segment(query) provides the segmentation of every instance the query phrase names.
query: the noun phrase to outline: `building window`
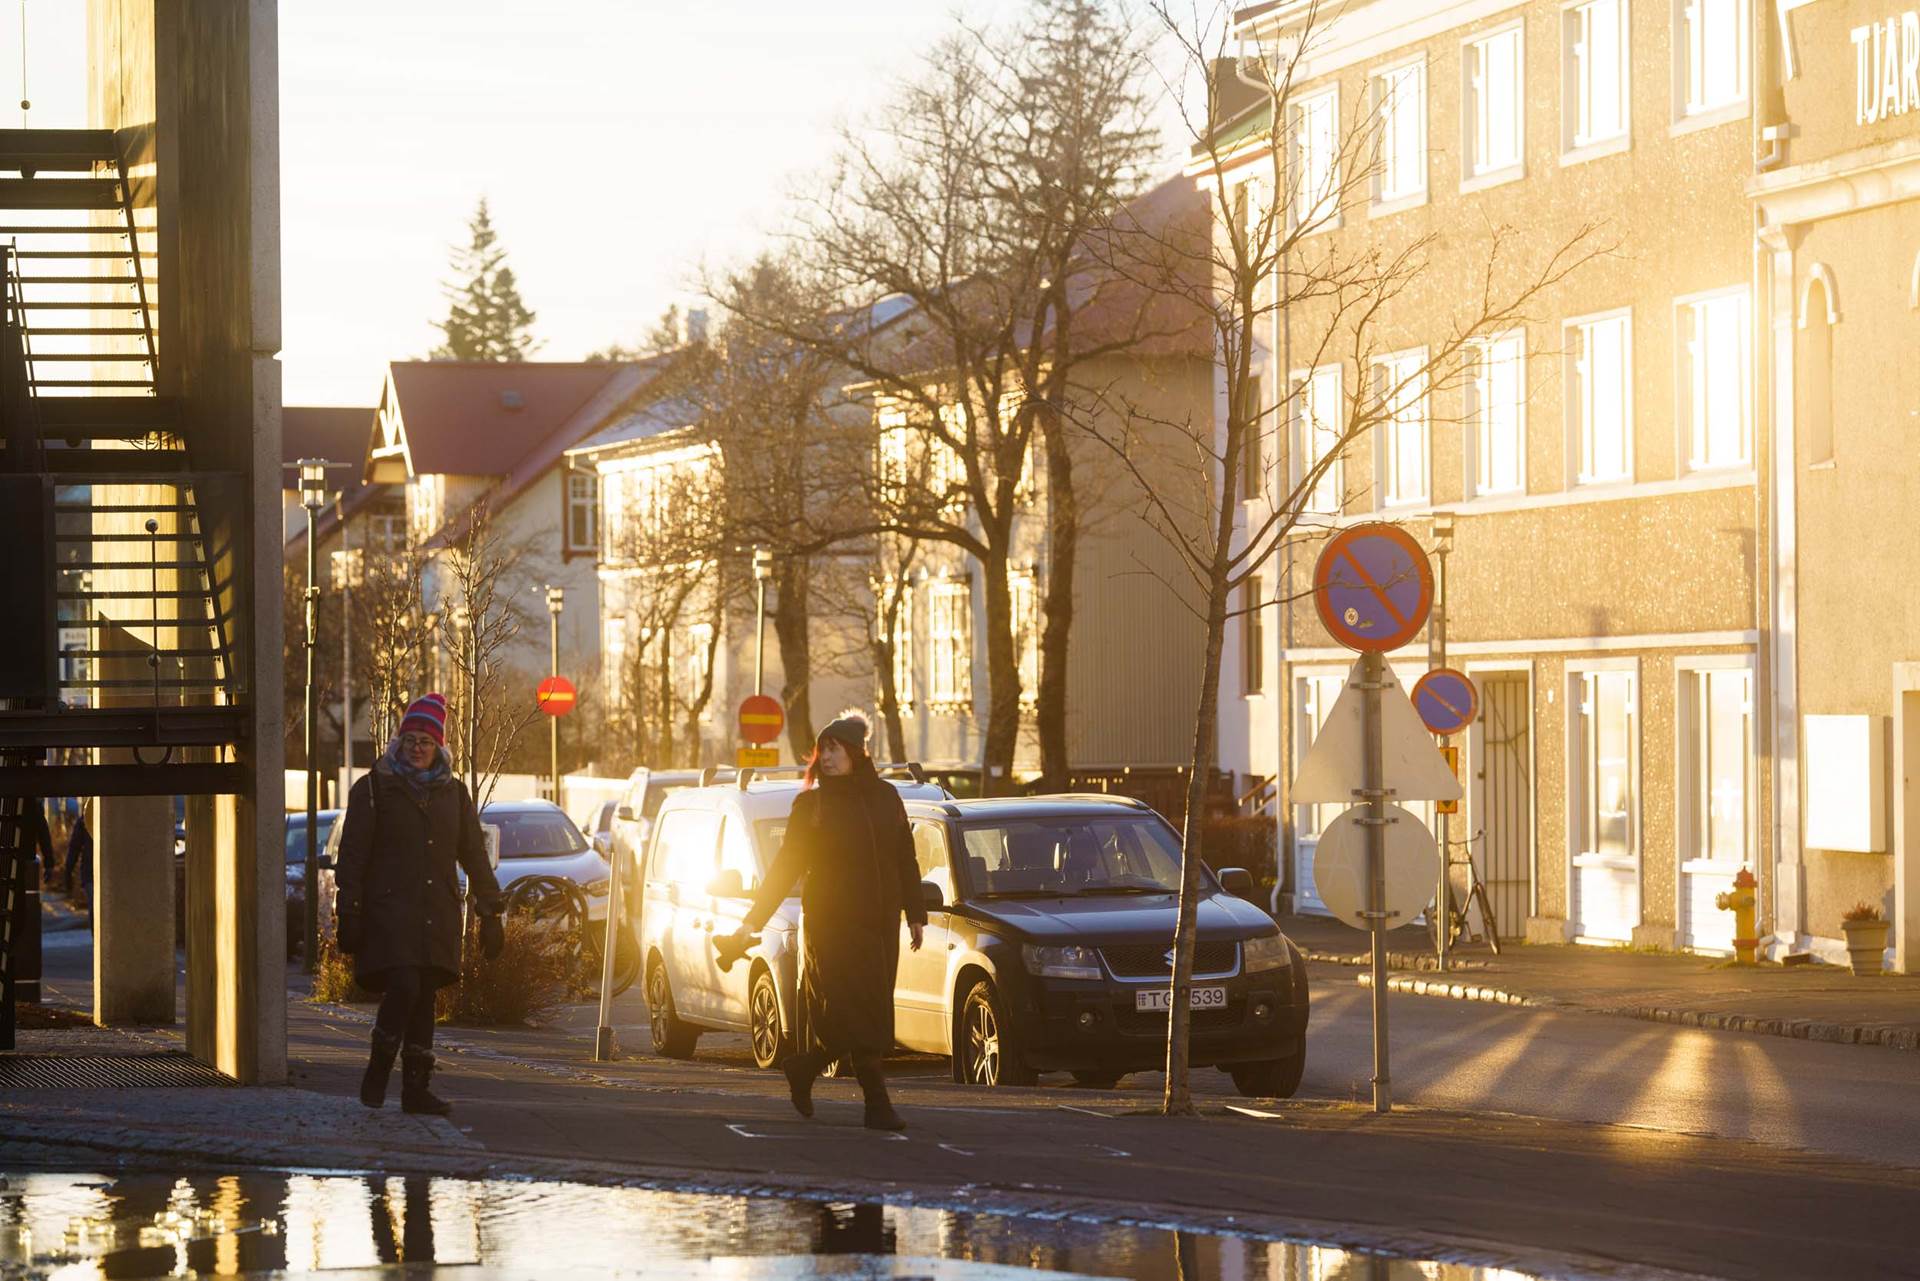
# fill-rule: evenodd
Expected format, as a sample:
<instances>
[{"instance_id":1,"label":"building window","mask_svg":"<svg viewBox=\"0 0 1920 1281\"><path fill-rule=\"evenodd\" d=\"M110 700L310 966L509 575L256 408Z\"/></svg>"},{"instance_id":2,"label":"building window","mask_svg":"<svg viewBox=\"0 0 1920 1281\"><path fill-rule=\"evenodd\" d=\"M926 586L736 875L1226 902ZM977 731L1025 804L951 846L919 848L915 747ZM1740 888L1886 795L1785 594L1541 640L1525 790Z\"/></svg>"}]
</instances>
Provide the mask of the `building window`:
<instances>
[{"instance_id":1,"label":"building window","mask_svg":"<svg viewBox=\"0 0 1920 1281\"><path fill-rule=\"evenodd\" d=\"M597 475L591 472L567 471L566 476L567 530L567 550L572 553L596 551L599 544L599 488Z\"/></svg>"},{"instance_id":2,"label":"building window","mask_svg":"<svg viewBox=\"0 0 1920 1281\"><path fill-rule=\"evenodd\" d=\"M1306 482L1315 468L1326 462L1326 466L1300 500L1302 512L1323 515L1338 515L1344 507L1343 465L1338 455L1342 412L1341 367L1336 365L1295 373L1292 380L1292 449L1299 466L1294 481L1296 487Z\"/></svg>"},{"instance_id":3,"label":"building window","mask_svg":"<svg viewBox=\"0 0 1920 1281\"><path fill-rule=\"evenodd\" d=\"M1747 97L1747 67L1749 56L1749 36L1746 0L1675 0L1675 56L1677 116L1688 117L1740 106Z\"/></svg>"},{"instance_id":4,"label":"building window","mask_svg":"<svg viewBox=\"0 0 1920 1281\"><path fill-rule=\"evenodd\" d=\"M911 481L909 429L905 412L896 406L882 405L877 414L878 436L875 467L882 495L889 501L898 501L904 494Z\"/></svg>"},{"instance_id":5,"label":"building window","mask_svg":"<svg viewBox=\"0 0 1920 1281\"><path fill-rule=\"evenodd\" d=\"M1590 0L1563 10L1563 42L1566 53L1563 67L1565 148L1571 151L1627 138L1629 122L1628 0Z\"/></svg>"},{"instance_id":6,"label":"building window","mask_svg":"<svg viewBox=\"0 0 1920 1281\"><path fill-rule=\"evenodd\" d=\"M1425 193L1427 176L1426 131L1426 70L1424 62L1415 62L1374 74L1372 80L1373 106L1376 119L1376 136L1373 197L1378 206L1420 198Z\"/></svg>"},{"instance_id":7,"label":"building window","mask_svg":"<svg viewBox=\"0 0 1920 1281\"><path fill-rule=\"evenodd\" d=\"M1523 28L1515 25L1468 42L1463 53L1464 148L1467 156L1466 177L1482 179L1522 165L1524 140Z\"/></svg>"},{"instance_id":8,"label":"building window","mask_svg":"<svg viewBox=\"0 0 1920 1281\"><path fill-rule=\"evenodd\" d=\"M1022 706L1032 706L1037 703L1040 663L1039 637L1040 619L1036 575L1031 569L1009 570L1009 584L1012 629Z\"/></svg>"},{"instance_id":9,"label":"building window","mask_svg":"<svg viewBox=\"0 0 1920 1281\"><path fill-rule=\"evenodd\" d=\"M1630 316L1626 311L1567 323L1567 400L1570 436L1578 484L1629 482L1633 475Z\"/></svg>"},{"instance_id":10,"label":"building window","mask_svg":"<svg viewBox=\"0 0 1920 1281\"><path fill-rule=\"evenodd\" d=\"M1579 854L1622 860L1637 858L1639 829L1639 779L1637 709L1637 675L1629 670L1576 672L1578 702L1569 767L1569 795L1576 848Z\"/></svg>"},{"instance_id":11,"label":"building window","mask_svg":"<svg viewBox=\"0 0 1920 1281\"><path fill-rule=\"evenodd\" d=\"M1247 697L1262 694L1265 688L1266 651L1264 606L1266 602L1262 578L1256 575L1248 578L1243 587L1243 616L1242 691Z\"/></svg>"},{"instance_id":12,"label":"building window","mask_svg":"<svg viewBox=\"0 0 1920 1281\"><path fill-rule=\"evenodd\" d=\"M367 547L374 552L399 552L407 546L407 519L404 513L392 511L377 511L367 517L364 527Z\"/></svg>"},{"instance_id":13,"label":"building window","mask_svg":"<svg viewBox=\"0 0 1920 1281\"><path fill-rule=\"evenodd\" d=\"M914 592L911 582L903 584L889 577L878 585L876 628L889 643L891 660L890 665L894 695L903 714L910 709L915 696L913 655L914 635L913 610ZM890 606L894 610L890 630L885 612Z\"/></svg>"},{"instance_id":14,"label":"building window","mask_svg":"<svg viewBox=\"0 0 1920 1281\"><path fill-rule=\"evenodd\" d=\"M1805 462L1811 466L1834 462L1835 438L1832 408L1832 373L1833 369L1831 305L1825 280L1815 277L1809 281L1802 302L1794 377L1797 424L1806 443Z\"/></svg>"},{"instance_id":15,"label":"building window","mask_svg":"<svg viewBox=\"0 0 1920 1281\"><path fill-rule=\"evenodd\" d=\"M1292 107L1295 169L1292 211L1296 227L1311 231L1338 225L1339 216L1340 154L1338 90L1336 86L1302 99Z\"/></svg>"},{"instance_id":16,"label":"building window","mask_svg":"<svg viewBox=\"0 0 1920 1281\"><path fill-rule=\"evenodd\" d=\"M1751 423L1749 304L1745 288L1681 302L1677 308L1678 390L1682 423L1689 434L1691 467L1695 469L1742 467L1752 464Z\"/></svg>"},{"instance_id":17,"label":"building window","mask_svg":"<svg viewBox=\"0 0 1920 1281\"><path fill-rule=\"evenodd\" d=\"M928 700L935 705L952 707L970 701L972 665L970 580L962 577L937 579L929 584L929 647Z\"/></svg>"},{"instance_id":18,"label":"building window","mask_svg":"<svg viewBox=\"0 0 1920 1281\"><path fill-rule=\"evenodd\" d=\"M1472 473L1473 493L1481 495L1523 492L1525 485L1525 414L1524 337L1518 331L1472 342L1465 350L1469 364L1464 385L1468 445L1473 450Z\"/></svg>"},{"instance_id":19,"label":"building window","mask_svg":"<svg viewBox=\"0 0 1920 1281\"><path fill-rule=\"evenodd\" d=\"M1709 860L1732 868L1752 861L1751 788L1753 745L1752 672L1744 667L1682 671L1683 723L1683 860Z\"/></svg>"},{"instance_id":20,"label":"building window","mask_svg":"<svg viewBox=\"0 0 1920 1281\"><path fill-rule=\"evenodd\" d=\"M689 626L681 633L680 652L676 655L674 684L677 697L684 707L689 708L702 703L702 695L712 675L715 650L715 627L709 623L697 623ZM712 701L709 697L702 707L700 720L709 720L712 714Z\"/></svg>"},{"instance_id":21,"label":"building window","mask_svg":"<svg viewBox=\"0 0 1920 1281\"><path fill-rule=\"evenodd\" d=\"M1241 382L1233 416L1240 426L1241 432L1239 491L1243 501L1253 501L1264 493L1266 463L1265 434L1268 427L1262 396L1263 372L1255 367Z\"/></svg>"},{"instance_id":22,"label":"building window","mask_svg":"<svg viewBox=\"0 0 1920 1281\"><path fill-rule=\"evenodd\" d=\"M929 455L927 469L930 492L940 497L944 511L951 513L965 510L969 502L967 470L961 454L946 438L972 444L974 436L966 411L958 405L948 405L941 411L941 421L945 436L930 435L928 439Z\"/></svg>"},{"instance_id":23,"label":"building window","mask_svg":"<svg viewBox=\"0 0 1920 1281\"><path fill-rule=\"evenodd\" d=\"M1373 391L1381 416L1376 433L1380 499L1383 506L1398 506L1426 502L1429 492L1429 453L1425 361L1424 348L1384 357L1373 364Z\"/></svg>"}]
</instances>

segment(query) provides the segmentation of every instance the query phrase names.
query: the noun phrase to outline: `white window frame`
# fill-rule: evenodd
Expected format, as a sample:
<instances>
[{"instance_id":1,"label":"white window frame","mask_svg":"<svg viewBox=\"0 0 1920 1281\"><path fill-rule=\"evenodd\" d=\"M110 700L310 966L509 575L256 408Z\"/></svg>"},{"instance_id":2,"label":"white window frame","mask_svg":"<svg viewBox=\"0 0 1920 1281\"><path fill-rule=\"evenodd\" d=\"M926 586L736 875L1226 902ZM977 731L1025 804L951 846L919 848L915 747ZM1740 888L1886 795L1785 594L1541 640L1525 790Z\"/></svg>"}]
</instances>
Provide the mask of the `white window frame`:
<instances>
[{"instance_id":1,"label":"white window frame","mask_svg":"<svg viewBox=\"0 0 1920 1281\"><path fill-rule=\"evenodd\" d=\"M1673 102L1672 133L1677 134L1745 118L1749 113L1752 7L1748 0L1672 0ZM1702 95L1700 83L1708 54L1730 47L1724 30L1702 28L1701 14L1709 6L1730 8L1734 29L1730 44L1733 76L1737 87L1732 93L1708 99Z\"/></svg>"},{"instance_id":2,"label":"white window frame","mask_svg":"<svg viewBox=\"0 0 1920 1281\"><path fill-rule=\"evenodd\" d=\"M1424 54L1371 70L1368 80L1373 145L1370 149L1370 216L1378 217L1425 205L1429 190L1428 69ZM1388 174L1399 168L1397 145L1404 142L1413 149L1406 186L1388 185ZM1399 137L1395 118L1403 110L1414 112L1417 118L1417 139ZM1410 106L1388 87L1409 71L1413 74L1414 100ZM1391 114L1386 108L1398 99Z\"/></svg>"},{"instance_id":3,"label":"white window frame","mask_svg":"<svg viewBox=\"0 0 1920 1281\"><path fill-rule=\"evenodd\" d=\"M1524 178L1526 168L1526 46L1524 20L1517 20L1467 37L1461 44L1462 164L1460 189L1464 194ZM1494 100L1485 87L1485 49L1495 41L1512 38L1515 46L1513 80L1507 91L1514 130L1514 155L1489 164L1484 155L1488 104Z\"/></svg>"},{"instance_id":4,"label":"white window frame","mask_svg":"<svg viewBox=\"0 0 1920 1281\"><path fill-rule=\"evenodd\" d=\"M1343 366L1338 363L1293 371L1290 377L1290 429L1289 456L1292 461L1290 489L1297 489L1321 456L1318 438L1332 437L1330 443L1338 447L1343 421ZM1344 509L1344 456L1338 457L1323 474L1319 484L1301 498L1300 509L1304 514L1338 516ZM1330 411L1331 419L1321 417L1322 409Z\"/></svg>"},{"instance_id":5,"label":"white window frame","mask_svg":"<svg viewBox=\"0 0 1920 1281\"><path fill-rule=\"evenodd\" d=\"M1305 236L1339 228L1342 223L1341 122L1338 83L1304 95L1290 105L1292 116L1292 165L1289 210L1290 226ZM1315 144L1324 126L1325 157L1317 156Z\"/></svg>"},{"instance_id":6,"label":"white window frame","mask_svg":"<svg viewBox=\"0 0 1920 1281\"><path fill-rule=\"evenodd\" d=\"M1675 415L1678 455L1686 472L1750 470L1754 466L1753 360L1751 327L1752 309L1749 288L1741 285L1677 298L1674 303ZM1739 365L1727 382L1737 393L1740 440L1737 456L1731 459L1706 457L1708 437L1702 404L1710 394L1711 371L1703 368L1699 322L1704 307L1735 302L1733 327Z\"/></svg>"},{"instance_id":7,"label":"white window frame","mask_svg":"<svg viewBox=\"0 0 1920 1281\"><path fill-rule=\"evenodd\" d=\"M1712 768L1704 756L1709 743L1700 734L1706 722L1705 683L1715 675L1742 674L1747 678L1746 739L1743 750L1743 853L1740 865L1757 868L1759 859L1758 798L1757 677L1750 653L1677 657L1675 661L1675 776L1675 846L1679 873L1724 873L1737 864L1711 859L1711 835L1702 825L1702 771Z\"/></svg>"},{"instance_id":8,"label":"white window frame","mask_svg":"<svg viewBox=\"0 0 1920 1281\"><path fill-rule=\"evenodd\" d=\"M1572 164L1627 150L1632 140L1632 57L1630 0L1566 0L1561 10L1562 147L1561 164ZM1619 95L1620 117L1617 131L1593 133L1585 118L1590 108L1592 67L1585 62L1588 29L1594 8L1609 4L1617 6L1618 25L1616 45L1619 51L1616 89Z\"/></svg>"},{"instance_id":9,"label":"white window frame","mask_svg":"<svg viewBox=\"0 0 1920 1281\"><path fill-rule=\"evenodd\" d=\"M972 696L972 578L963 574L930 579L928 586L928 635L929 657L927 702L931 708L949 710L969 706Z\"/></svg>"},{"instance_id":10,"label":"white window frame","mask_svg":"<svg viewBox=\"0 0 1920 1281\"><path fill-rule=\"evenodd\" d=\"M565 503L565 535L567 552L573 554L596 552L600 544L600 491L599 478L595 472L576 470L563 470ZM576 537L576 517L584 508L587 524L587 535L583 538Z\"/></svg>"},{"instance_id":11,"label":"white window frame","mask_svg":"<svg viewBox=\"0 0 1920 1281\"><path fill-rule=\"evenodd\" d=\"M1394 407L1384 411L1374 430L1375 485L1376 505L1380 509L1424 506L1432 501L1432 446L1429 378L1424 371L1428 359L1427 348L1421 347L1380 355L1370 363L1370 375L1376 382L1367 393L1377 401L1383 393L1380 383L1401 388ZM1418 417L1420 491L1400 494L1395 486L1399 471L1396 451L1404 445L1400 435L1409 429L1409 411ZM1381 370L1393 371L1382 377Z\"/></svg>"},{"instance_id":12,"label":"white window frame","mask_svg":"<svg viewBox=\"0 0 1920 1281\"><path fill-rule=\"evenodd\" d=\"M1563 325L1564 376L1563 380L1567 444L1567 471L1572 487L1631 485L1636 477L1633 339L1632 308L1621 308L1567 319ZM1584 331L1596 325L1617 320L1624 322L1621 359L1622 367L1621 421L1623 470L1617 474L1592 471L1587 464L1593 452L1589 446L1589 402L1584 364L1587 358Z\"/></svg>"},{"instance_id":13,"label":"white window frame","mask_svg":"<svg viewBox=\"0 0 1920 1281\"><path fill-rule=\"evenodd\" d=\"M1566 835L1571 866L1602 866L1635 873L1637 881L1644 864L1644 686L1638 657L1619 658L1591 658L1566 665L1567 706L1565 771ZM1624 675L1629 681L1627 776L1632 790L1628 827L1630 854L1618 859L1586 848L1590 815L1587 810L1595 776L1590 742L1598 730L1590 725L1591 715L1587 710L1587 678Z\"/></svg>"},{"instance_id":14,"label":"white window frame","mask_svg":"<svg viewBox=\"0 0 1920 1281\"><path fill-rule=\"evenodd\" d=\"M915 701L914 662L914 608L915 584L908 580L900 596L899 607L893 622L892 649L892 671L895 694L902 715L910 715ZM875 629L879 632L885 624L884 602L897 586L897 580L885 577L876 586Z\"/></svg>"},{"instance_id":15,"label":"white window frame","mask_svg":"<svg viewBox=\"0 0 1920 1281\"><path fill-rule=\"evenodd\" d=\"M1243 698L1262 698L1268 691L1267 671L1266 618L1264 612L1268 591L1264 576L1256 574L1248 577L1242 585L1241 644L1241 691Z\"/></svg>"},{"instance_id":16,"label":"white window frame","mask_svg":"<svg viewBox=\"0 0 1920 1281\"><path fill-rule=\"evenodd\" d=\"M1017 671L1020 685L1020 702L1023 707L1037 706L1040 669L1039 636L1041 624L1037 574L1032 566L1010 567L1008 574L1010 610Z\"/></svg>"},{"instance_id":17,"label":"white window frame","mask_svg":"<svg viewBox=\"0 0 1920 1281\"><path fill-rule=\"evenodd\" d=\"M1470 341L1464 350L1472 365L1463 381L1466 466L1464 491L1470 498L1524 494L1527 490L1527 402L1528 380L1525 330L1515 329ZM1506 425L1512 436L1515 474L1510 483L1498 484L1487 474L1495 425L1491 412L1496 406L1490 357L1498 346L1512 343L1517 395L1511 405L1512 422Z\"/></svg>"}]
</instances>

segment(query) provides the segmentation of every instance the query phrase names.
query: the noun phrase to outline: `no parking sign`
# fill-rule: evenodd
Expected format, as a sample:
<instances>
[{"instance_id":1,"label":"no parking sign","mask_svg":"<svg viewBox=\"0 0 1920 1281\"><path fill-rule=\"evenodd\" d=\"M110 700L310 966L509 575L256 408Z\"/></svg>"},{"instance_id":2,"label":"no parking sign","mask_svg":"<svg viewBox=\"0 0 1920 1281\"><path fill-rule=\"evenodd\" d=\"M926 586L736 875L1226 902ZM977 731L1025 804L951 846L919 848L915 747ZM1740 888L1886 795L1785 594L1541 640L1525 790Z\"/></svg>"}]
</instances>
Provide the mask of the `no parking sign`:
<instances>
[{"instance_id":1,"label":"no parking sign","mask_svg":"<svg viewBox=\"0 0 1920 1281\"><path fill-rule=\"evenodd\" d=\"M1337 534L1323 550L1316 563L1314 581L1315 606L1327 631L1343 646L1365 653L1386 653L1410 642L1426 623L1433 597L1433 580L1427 556L1416 540L1396 525L1369 521Z\"/></svg>"}]
</instances>

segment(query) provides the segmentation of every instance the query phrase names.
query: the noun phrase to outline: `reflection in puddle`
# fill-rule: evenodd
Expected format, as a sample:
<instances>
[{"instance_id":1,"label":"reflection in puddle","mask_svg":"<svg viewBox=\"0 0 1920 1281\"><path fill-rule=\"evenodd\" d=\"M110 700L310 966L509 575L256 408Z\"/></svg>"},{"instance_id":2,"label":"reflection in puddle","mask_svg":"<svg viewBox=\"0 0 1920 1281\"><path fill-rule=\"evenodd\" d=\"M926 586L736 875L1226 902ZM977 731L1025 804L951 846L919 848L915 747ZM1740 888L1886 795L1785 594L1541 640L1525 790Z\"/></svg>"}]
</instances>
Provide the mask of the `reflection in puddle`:
<instances>
[{"instance_id":1,"label":"reflection in puddle","mask_svg":"<svg viewBox=\"0 0 1920 1281\"><path fill-rule=\"evenodd\" d=\"M1390 1259L1326 1247L1203 1234L878 1204L834 1203L504 1180L477 1182L443 1178L250 1173L222 1176L31 1174L0 1177L0 1281L264 1274L430 1275L443 1265L474 1277L644 1276L789 1281L805 1278L918 1278L933 1281L1031 1281L1038 1277L1172 1278L1191 1281L1518 1281L1519 1273Z\"/></svg>"}]
</instances>

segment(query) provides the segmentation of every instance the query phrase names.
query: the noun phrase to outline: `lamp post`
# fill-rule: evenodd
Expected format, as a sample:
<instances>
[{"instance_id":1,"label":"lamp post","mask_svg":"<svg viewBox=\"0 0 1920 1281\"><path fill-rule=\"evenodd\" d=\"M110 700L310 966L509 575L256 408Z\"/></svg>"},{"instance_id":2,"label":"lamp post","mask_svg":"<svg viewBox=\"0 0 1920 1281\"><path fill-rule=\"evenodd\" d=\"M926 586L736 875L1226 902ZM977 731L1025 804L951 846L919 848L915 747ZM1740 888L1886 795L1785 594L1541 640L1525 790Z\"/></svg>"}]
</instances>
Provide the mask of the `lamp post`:
<instances>
[{"instance_id":1,"label":"lamp post","mask_svg":"<svg viewBox=\"0 0 1920 1281\"><path fill-rule=\"evenodd\" d=\"M303 963L306 973L314 973L318 938L317 751L317 705L316 660L318 641L318 603L320 594L317 582L316 514L327 502L325 459L302 459L298 463L301 502L306 511L305 671L306 847L304 870L304 936Z\"/></svg>"},{"instance_id":2,"label":"lamp post","mask_svg":"<svg viewBox=\"0 0 1920 1281\"><path fill-rule=\"evenodd\" d=\"M764 629L766 609L766 589L772 575L773 554L768 548L756 546L752 554L752 568L756 590L755 695L763 694L764 678Z\"/></svg>"},{"instance_id":3,"label":"lamp post","mask_svg":"<svg viewBox=\"0 0 1920 1281\"><path fill-rule=\"evenodd\" d=\"M550 676L558 676L559 621L564 605L564 588L550 585L546 589L546 602L550 617ZM559 753L559 716L549 716L550 730L550 751L553 800L556 805L561 804Z\"/></svg>"},{"instance_id":4,"label":"lamp post","mask_svg":"<svg viewBox=\"0 0 1920 1281\"><path fill-rule=\"evenodd\" d=\"M1435 605L1430 635L1430 666L1445 667L1447 662L1447 560L1453 544L1455 518L1452 512L1434 512L1432 521L1435 555L1438 563ZM1438 919L1436 942L1438 969L1443 972L1449 969L1450 935L1450 814L1443 812L1439 814L1440 870L1435 902Z\"/></svg>"},{"instance_id":5,"label":"lamp post","mask_svg":"<svg viewBox=\"0 0 1920 1281\"><path fill-rule=\"evenodd\" d=\"M343 548L332 553L334 578L341 588L343 622L342 637L342 768L341 795L343 801L353 782L352 749L353 702L351 672L351 590L361 584L363 571L362 549ZM346 541L347 529L342 511L342 542Z\"/></svg>"}]
</instances>

